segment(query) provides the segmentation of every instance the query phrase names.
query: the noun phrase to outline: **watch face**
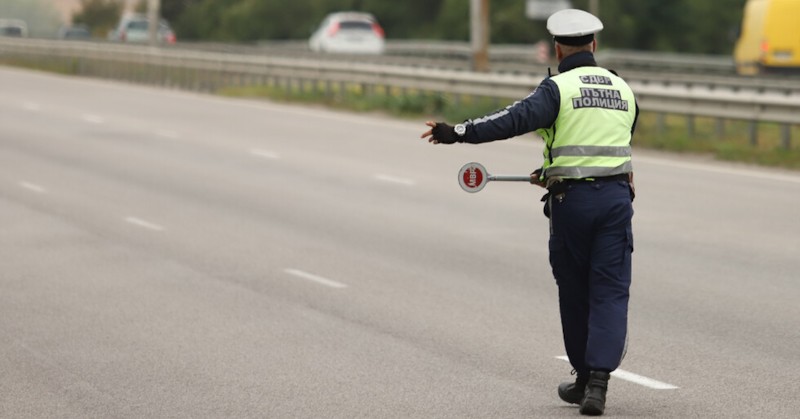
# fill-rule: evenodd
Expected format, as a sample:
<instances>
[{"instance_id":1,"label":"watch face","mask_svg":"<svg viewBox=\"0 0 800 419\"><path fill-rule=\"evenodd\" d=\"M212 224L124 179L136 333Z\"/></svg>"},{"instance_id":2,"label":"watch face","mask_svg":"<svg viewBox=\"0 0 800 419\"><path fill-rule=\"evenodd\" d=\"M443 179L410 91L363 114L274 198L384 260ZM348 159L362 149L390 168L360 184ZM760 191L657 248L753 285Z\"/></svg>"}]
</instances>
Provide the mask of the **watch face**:
<instances>
[{"instance_id":1,"label":"watch face","mask_svg":"<svg viewBox=\"0 0 800 419\"><path fill-rule=\"evenodd\" d=\"M463 136L466 132L466 126L463 124L459 124L454 127L454 129L455 133L460 136Z\"/></svg>"}]
</instances>

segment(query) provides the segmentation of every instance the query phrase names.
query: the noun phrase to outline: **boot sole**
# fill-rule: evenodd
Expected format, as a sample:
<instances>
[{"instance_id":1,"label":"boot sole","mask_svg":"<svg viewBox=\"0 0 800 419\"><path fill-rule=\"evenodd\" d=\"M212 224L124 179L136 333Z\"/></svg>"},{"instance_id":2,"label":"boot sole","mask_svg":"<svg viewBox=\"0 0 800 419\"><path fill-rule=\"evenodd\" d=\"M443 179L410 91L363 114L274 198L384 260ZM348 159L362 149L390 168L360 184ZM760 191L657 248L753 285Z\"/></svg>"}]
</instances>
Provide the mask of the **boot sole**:
<instances>
[{"instance_id":1,"label":"boot sole","mask_svg":"<svg viewBox=\"0 0 800 419\"><path fill-rule=\"evenodd\" d=\"M591 401L585 402L581 405L580 412L582 415L593 416L598 416L603 415L604 411L604 406L600 406L596 404Z\"/></svg>"},{"instance_id":2,"label":"boot sole","mask_svg":"<svg viewBox=\"0 0 800 419\"><path fill-rule=\"evenodd\" d=\"M581 404L581 400L583 396L583 394L581 394L574 398L570 398L569 393L562 392L559 388L558 394L562 401L572 404L577 404L577 405Z\"/></svg>"}]
</instances>

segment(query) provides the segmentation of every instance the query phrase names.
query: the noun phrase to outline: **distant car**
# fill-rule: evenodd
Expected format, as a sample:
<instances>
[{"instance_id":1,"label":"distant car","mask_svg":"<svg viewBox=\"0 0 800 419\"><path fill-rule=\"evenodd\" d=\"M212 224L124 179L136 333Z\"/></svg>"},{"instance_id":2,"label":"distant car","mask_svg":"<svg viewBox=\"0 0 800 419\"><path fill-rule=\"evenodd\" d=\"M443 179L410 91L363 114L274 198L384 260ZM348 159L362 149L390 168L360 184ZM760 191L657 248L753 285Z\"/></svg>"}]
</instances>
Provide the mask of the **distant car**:
<instances>
[{"instance_id":1,"label":"distant car","mask_svg":"<svg viewBox=\"0 0 800 419\"><path fill-rule=\"evenodd\" d=\"M58 33L58 38L68 40L87 40L91 38L91 34L88 28L84 25L74 25L72 26L65 26L61 28Z\"/></svg>"},{"instance_id":2,"label":"distant car","mask_svg":"<svg viewBox=\"0 0 800 419\"><path fill-rule=\"evenodd\" d=\"M26 22L22 20L16 19L0 19L0 36L13 37L28 37L28 28Z\"/></svg>"},{"instance_id":3,"label":"distant car","mask_svg":"<svg viewBox=\"0 0 800 419\"><path fill-rule=\"evenodd\" d=\"M314 32L309 40L309 46L311 50L316 52L382 54L385 48L385 39L384 30L372 14L360 12L338 12L328 15Z\"/></svg>"},{"instance_id":4,"label":"distant car","mask_svg":"<svg viewBox=\"0 0 800 419\"><path fill-rule=\"evenodd\" d=\"M111 41L131 43L147 43L149 40L149 21L146 15L140 14L131 14L123 16L116 28L110 32L108 37ZM160 43L174 44L177 37L166 20L161 18L158 33L158 39Z\"/></svg>"}]
</instances>

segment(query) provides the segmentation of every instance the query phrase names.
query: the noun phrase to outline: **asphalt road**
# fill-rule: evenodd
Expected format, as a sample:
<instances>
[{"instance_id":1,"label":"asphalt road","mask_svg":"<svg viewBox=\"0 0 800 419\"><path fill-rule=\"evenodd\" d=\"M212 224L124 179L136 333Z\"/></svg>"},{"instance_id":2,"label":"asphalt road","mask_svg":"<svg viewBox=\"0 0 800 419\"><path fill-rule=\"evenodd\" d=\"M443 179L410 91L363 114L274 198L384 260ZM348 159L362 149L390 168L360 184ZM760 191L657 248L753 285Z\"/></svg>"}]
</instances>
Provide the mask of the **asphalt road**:
<instances>
[{"instance_id":1,"label":"asphalt road","mask_svg":"<svg viewBox=\"0 0 800 419\"><path fill-rule=\"evenodd\" d=\"M492 183L477 195L462 192L455 175L464 162L479 161L495 174L526 174L540 165L541 145L532 136L482 145L433 146L419 139L423 122L271 103L231 99L0 68L0 418L264 417L273 418L480 418L577 417L579 411L556 398L556 384L570 378L561 340L555 284L547 261L547 222L541 213L540 190L526 184ZM609 387L608 417L798 417L800 372L800 174L636 150L635 252L628 355Z\"/></svg>"}]
</instances>

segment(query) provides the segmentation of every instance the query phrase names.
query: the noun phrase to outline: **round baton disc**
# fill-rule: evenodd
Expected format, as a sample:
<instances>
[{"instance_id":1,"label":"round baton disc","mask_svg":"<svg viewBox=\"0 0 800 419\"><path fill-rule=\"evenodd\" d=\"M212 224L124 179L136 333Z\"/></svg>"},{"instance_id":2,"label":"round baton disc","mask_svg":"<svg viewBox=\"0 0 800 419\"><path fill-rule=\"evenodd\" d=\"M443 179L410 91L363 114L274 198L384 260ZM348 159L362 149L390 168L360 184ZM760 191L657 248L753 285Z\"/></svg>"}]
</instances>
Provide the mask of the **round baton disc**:
<instances>
[{"instance_id":1,"label":"round baton disc","mask_svg":"<svg viewBox=\"0 0 800 419\"><path fill-rule=\"evenodd\" d=\"M476 193L483 189L488 181L489 175L484 167L480 163L473 162L463 165L459 172L458 177L459 184L464 191L471 193Z\"/></svg>"}]
</instances>

